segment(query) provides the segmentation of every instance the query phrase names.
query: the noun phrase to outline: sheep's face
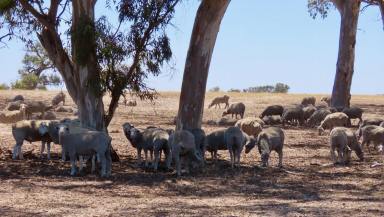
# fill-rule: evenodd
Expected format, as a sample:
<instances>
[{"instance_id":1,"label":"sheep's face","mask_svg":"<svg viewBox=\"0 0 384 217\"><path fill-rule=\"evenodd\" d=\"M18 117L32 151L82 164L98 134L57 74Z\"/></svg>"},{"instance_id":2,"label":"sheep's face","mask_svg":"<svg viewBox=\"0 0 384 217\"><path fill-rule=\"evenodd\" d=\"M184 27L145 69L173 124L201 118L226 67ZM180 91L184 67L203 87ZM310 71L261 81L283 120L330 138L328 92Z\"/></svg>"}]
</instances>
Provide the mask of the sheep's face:
<instances>
[{"instance_id":1,"label":"sheep's face","mask_svg":"<svg viewBox=\"0 0 384 217\"><path fill-rule=\"evenodd\" d=\"M48 133L49 132L49 128L47 124L44 122L42 123L41 123L38 129L40 135L42 136Z\"/></svg>"},{"instance_id":2,"label":"sheep's face","mask_svg":"<svg viewBox=\"0 0 384 217\"><path fill-rule=\"evenodd\" d=\"M322 135L322 134L324 131L324 129L320 126L316 129L318 129L318 135Z\"/></svg>"},{"instance_id":3,"label":"sheep's face","mask_svg":"<svg viewBox=\"0 0 384 217\"><path fill-rule=\"evenodd\" d=\"M132 128L134 128L134 126L127 122L128 123L125 123L122 125L124 133L127 133L125 134L129 133Z\"/></svg>"},{"instance_id":4,"label":"sheep's face","mask_svg":"<svg viewBox=\"0 0 384 217\"><path fill-rule=\"evenodd\" d=\"M270 150L268 140L263 138L262 140L261 138L258 144L259 151L261 155L262 166L265 167L269 166L268 165L268 163L270 152Z\"/></svg>"},{"instance_id":5,"label":"sheep's face","mask_svg":"<svg viewBox=\"0 0 384 217\"><path fill-rule=\"evenodd\" d=\"M68 125L63 124L59 124L61 125L56 126L57 131L58 129L58 134L61 135L69 134L70 132Z\"/></svg>"},{"instance_id":6,"label":"sheep's face","mask_svg":"<svg viewBox=\"0 0 384 217\"><path fill-rule=\"evenodd\" d=\"M245 153L247 154L255 147L256 143L256 139L252 137L251 137L249 142L247 142L247 144L245 146Z\"/></svg>"}]
</instances>

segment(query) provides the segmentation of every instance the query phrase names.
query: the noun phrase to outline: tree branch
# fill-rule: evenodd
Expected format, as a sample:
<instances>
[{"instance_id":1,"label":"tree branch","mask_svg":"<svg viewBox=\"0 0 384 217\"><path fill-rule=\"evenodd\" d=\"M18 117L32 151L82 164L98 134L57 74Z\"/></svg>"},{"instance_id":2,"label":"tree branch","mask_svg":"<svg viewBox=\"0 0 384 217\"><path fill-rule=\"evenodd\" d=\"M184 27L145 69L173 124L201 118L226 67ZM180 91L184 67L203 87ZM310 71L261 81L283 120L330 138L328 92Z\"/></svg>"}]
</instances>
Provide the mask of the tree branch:
<instances>
[{"instance_id":1,"label":"tree branch","mask_svg":"<svg viewBox=\"0 0 384 217\"><path fill-rule=\"evenodd\" d=\"M40 23L48 28L52 28L52 26L49 22L46 15L44 13L44 15L40 13L26 0L21 0L19 1L23 8L31 13Z\"/></svg>"},{"instance_id":2,"label":"tree branch","mask_svg":"<svg viewBox=\"0 0 384 217\"><path fill-rule=\"evenodd\" d=\"M55 22L56 24L56 18L58 10L58 8L60 4L61 0L51 0L51 3L50 8L48 14L48 16L51 22Z\"/></svg>"},{"instance_id":3,"label":"tree branch","mask_svg":"<svg viewBox=\"0 0 384 217\"><path fill-rule=\"evenodd\" d=\"M343 3L344 5L343 1L345 0L331 0L332 2L341 14L342 12L343 14Z\"/></svg>"}]
</instances>

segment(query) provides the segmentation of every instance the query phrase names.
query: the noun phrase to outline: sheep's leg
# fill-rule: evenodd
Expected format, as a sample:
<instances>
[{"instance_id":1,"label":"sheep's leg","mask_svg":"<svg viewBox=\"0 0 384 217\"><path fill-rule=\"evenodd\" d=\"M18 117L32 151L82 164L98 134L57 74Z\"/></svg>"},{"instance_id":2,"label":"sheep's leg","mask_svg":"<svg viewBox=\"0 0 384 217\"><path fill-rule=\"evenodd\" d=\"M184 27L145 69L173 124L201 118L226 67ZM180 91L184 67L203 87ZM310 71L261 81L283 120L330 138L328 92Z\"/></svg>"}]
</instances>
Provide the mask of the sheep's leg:
<instances>
[{"instance_id":1,"label":"sheep's leg","mask_svg":"<svg viewBox=\"0 0 384 217\"><path fill-rule=\"evenodd\" d=\"M105 154L99 153L98 156L100 158L101 168L101 173L100 171L101 177L106 177L107 173L107 162Z\"/></svg>"},{"instance_id":2,"label":"sheep's leg","mask_svg":"<svg viewBox=\"0 0 384 217\"><path fill-rule=\"evenodd\" d=\"M177 175L178 177L181 176L181 165L180 158L179 154L177 154L174 156L175 166L176 164Z\"/></svg>"},{"instance_id":3,"label":"sheep's leg","mask_svg":"<svg viewBox=\"0 0 384 217\"><path fill-rule=\"evenodd\" d=\"M112 161L110 152L110 148L108 148L105 154L106 158L107 167L107 171L105 172L107 172L107 176L110 176L111 174L112 165Z\"/></svg>"},{"instance_id":4,"label":"sheep's leg","mask_svg":"<svg viewBox=\"0 0 384 217\"><path fill-rule=\"evenodd\" d=\"M165 151L166 163L167 169L170 169L171 167L172 160L172 156L170 151L166 152Z\"/></svg>"},{"instance_id":5,"label":"sheep's leg","mask_svg":"<svg viewBox=\"0 0 384 217\"><path fill-rule=\"evenodd\" d=\"M71 170L70 175L73 176L76 174L76 156L70 156L71 168Z\"/></svg>"},{"instance_id":6,"label":"sheep's leg","mask_svg":"<svg viewBox=\"0 0 384 217\"><path fill-rule=\"evenodd\" d=\"M49 142L47 142L47 159L50 160L51 158L50 152L51 148L51 143Z\"/></svg>"},{"instance_id":7,"label":"sheep's leg","mask_svg":"<svg viewBox=\"0 0 384 217\"><path fill-rule=\"evenodd\" d=\"M84 156L80 155L79 158L79 172L82 172L84 167Z\"/></svg>"},{"instance_id":8,"label":"sheep's leg","mask_svg":"<svg viewBox=\"0 0 384 217\"><path fill-rule=\"evenodd\" d=\"M45 150L45 143L43 140L41 143L40 157L42 159L43 158L43 154Z\"/></svg>"},{"instance_id":9,"label":"sheep's leg","mask_svg":"<svg viewBox=\"0 0 384 217\"><path fill-rule=\"evenodd\" d=\"M154 165L154 169L156 172L158 168L158 164L160 159L161 154L161 150L156 150L154 151L155 159Z\"/></svg>"},{"instance_id":10,"label":"sheep's leg","mask_svg":"<svg viewBox=\"0 0 384 217\"><path fill-rule=\"evenodd\" d=\"M229 151L231 164L231 168L235 167L234 166L234 161L233 157L234 159L233 152L233 151L230 147Z\"/></svg>"},{"instance_id":11,"label":"sheep's leg","mask_svg":"<svg viewBox=\"0 0 384 217\"><path fill-rule=\"evenodd\" d=\"M154 161L153 157L154 159L154 151L152 150L150 150L150 156L151 164L153 164L153 159Z\"/></svg>"},{"instance_id":12,"label":"sheep's leg","mask_svg":"<svg viewBox=\"0 0 384 217\"><path fill-rule=\"evenodd\" d=\"M23 154L21 148L23 146L20 146L22 145L18 146L18 155L20 160L23 160Z\"/></svg>"},{"instance_id":13,"label":"sheep's leg","mask_svg":"<svg viewBox=\"0 0 384 217\"><path fill-rule=\"evenodd\" d=\"M145 156L145 167L149 166L148 165L148 150L146 149L144 150Z\"/></svg>"},{"instance_id":14,"label":"sheep's leg","mask_svg":"<svg viewBox=\"0 0 384 217\"><path fill-rule=\"evenodd\" d=\"M336 156L335 153L335 149L333 148L332 147L330 152L331 158L334 164L338 163L337 162Z\"/></svg>"},{"instance_id":15,"label":"sheep's leg","mask_svg":"<svg viewBox=\"0 0 384 217\"><path fill-rule=\"evenodd\" d=\"M142 160L141 157L141 150L142 152L141 148L137 148L137 153L138 165L140 165Z\"/></svg>"},{"instance_id":16,"label":"sheep's leg","mask_svg":"<svg viewBox=\"0 0 384 217\"><path fill-rule=\"evenodd\" d=\"M95 160L96 162L96 155L95 153L92 157L92 162L91 173L94 173L96 168L95 162L96 164ZM98 158L98 162L100 160L99 156Z\"/></svg>"},{"instance_id":17,"label":"sheep's leg","mask_svg":"<svg viewBox=\"0 0 384 217\"><path fill-rule=\"evenodd\" d=\"M20 157L21 147L22 144L18 143L19 144L15 144L13 151L13 154L12 159L15 160L18 158L16 157Z\"/></svg>"},{"instance_id":18,"label":"sheep's leg","mask_svg":"<svg viewBox=\"0 0 384 217\"><path fill-rule=\"evenodd\" d=\"M282 163L283 159L283 154L282 150L278 152L279 160L279 164L278 165L281 169L283 167Z\"/></svg>"}]
</instances>

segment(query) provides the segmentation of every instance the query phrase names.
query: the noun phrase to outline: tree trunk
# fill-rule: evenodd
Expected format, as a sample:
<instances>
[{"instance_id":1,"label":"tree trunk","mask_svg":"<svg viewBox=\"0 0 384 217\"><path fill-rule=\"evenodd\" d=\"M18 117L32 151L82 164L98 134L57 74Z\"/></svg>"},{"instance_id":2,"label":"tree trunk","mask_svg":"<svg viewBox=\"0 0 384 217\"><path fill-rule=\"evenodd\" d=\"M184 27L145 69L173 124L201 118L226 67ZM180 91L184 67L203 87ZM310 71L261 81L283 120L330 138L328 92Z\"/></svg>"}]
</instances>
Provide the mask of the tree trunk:
<instances>
[{"instance_id":1,"label":"tree trunk","mask_svg":"<svg viewBox=\"0 0 384 217\"><path fill-rule=\"evenodd\" d=\"M72 51L74 66L75 75L79 76L75 79L78 81L77 88L78 95L76 100L79 110L79 118L83 126L90 127L99 130L105 130L104 115L104 107L102 99L100 76L100 69L98 68L98 64L96 56L96 44L93 31L89 32L84 32L84 29L89 27L94 28L94 10L96 1L92 0L84 0L82 1L72 1L73 8L72 17L73 15L72 24ZM90 37L85 39L79 38L85 36ZM88 45L84 46L83 42L87 42Z\"/></svg>"},{"instance_id":2,"label":"tree trunk","mask_svg":"<svg viewBox=\"0 0 384 217\"><path fill-rule=\"evenodd\" d=\"M339 51L338 56L336 73L334 83L332 95L331 105L337 108L348 107L350 102L350 91L351 87L354 68L355 50L357 27L361 1L359 0L351 0L347 1L344 1L337 7L341 15L340 37L339 40Z\"/></svg>"},{"instance_id":3,"label":"tree trunk","mask_svg":"<svg viewBox=\"0 0 384 217\"><path fill-rule=\"evenodd\" d=\"M207 79L210 64L212 55L222 19L231 0L217 0L213 1L209 0L203 0L200 5L196 16L190 43L186 60L182 86L181 91L179 108L177 122L177 129L188 129L201 128Z\"/></svg>"},{"instance_id":4,"label":"tree trunk","mask_svg":"<svg viewBox=\"0 0 384 217\"><path fill-rule=\"evenodd\" d=\"M384 28L384 0L380 0L379 3L380 10L381 12L381 16L383 24L383 30Z\"/></svg>"}]
</instances>

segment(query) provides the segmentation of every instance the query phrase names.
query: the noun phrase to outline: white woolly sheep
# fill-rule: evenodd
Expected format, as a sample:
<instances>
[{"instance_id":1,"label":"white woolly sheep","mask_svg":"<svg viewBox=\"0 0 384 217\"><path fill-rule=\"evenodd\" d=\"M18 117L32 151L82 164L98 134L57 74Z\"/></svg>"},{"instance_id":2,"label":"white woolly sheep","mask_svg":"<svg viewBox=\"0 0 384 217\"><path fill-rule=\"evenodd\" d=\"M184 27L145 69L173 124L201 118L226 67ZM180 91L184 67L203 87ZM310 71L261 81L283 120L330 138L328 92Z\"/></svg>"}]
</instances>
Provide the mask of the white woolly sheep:
<instances>
[{"instance_id":1,"label":"white woolly sheep","mask_svg":"<svg viewBox=\"0 0 384 217\"><path fill-rule=\"evenodd\" d=\"M65 101L66 95L62 92L58 93L53 99L52 98L51 105L56 106L61 102L64 104L62 105L65 105Z\"/></svg>"},{"instance_id":2,"label":"white woolly sheep","mask_svg":"<svg viewBox=\"0 0 384 217\"><path fill-rule=\"evenodd\" d=\"M347 115L341 112L338 112L334 113L327 115L318 128L318 132L320 136L324 131L325 129L329 129L331 130L335 127L349 127L349 119Z\"/></svg>"},{"instance_id":3,"label":"white woolly sheep","mask_svg":"<svg viewBox=\"0 0 384 217\"><path fill-rule=\"evenodd\" d=\"M230 155L231 165L232 169L235 165L240 165L240 157L244 146L245 140L243 133L239 127L229 127L225 132L224 136L226 145Z\"/></svg>"},{"instance_id":4,"label":"white woolly sheep","mask_svg":"<svg viewBox=\"0 0 384 217\"><path fill-rule=\"evenodd\" d=\"M262 126L259 122L254 119L256 118L246 118L244 119L238 120L235 125L237 127L238 127L244 132L250 136L252 136L257 137L257 136L262 130Z\"/></svg>"}]
</instances>

